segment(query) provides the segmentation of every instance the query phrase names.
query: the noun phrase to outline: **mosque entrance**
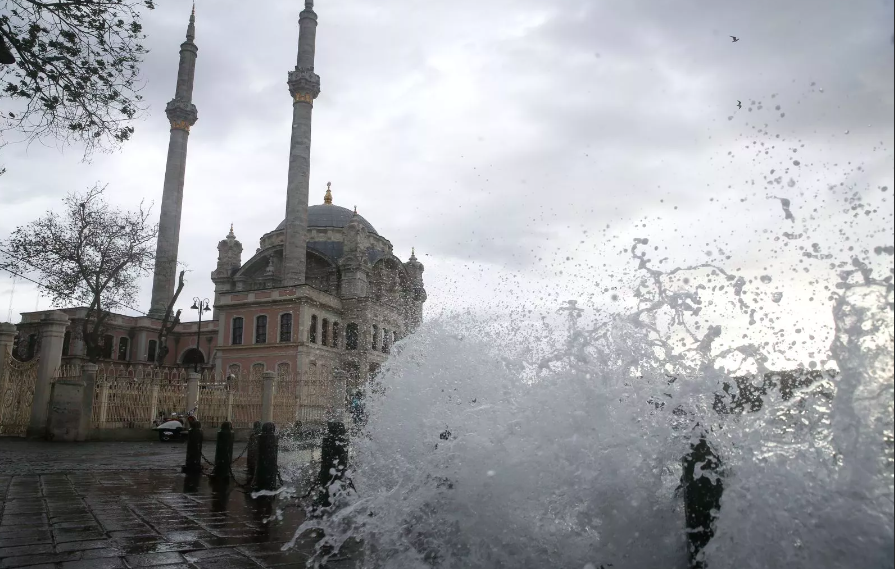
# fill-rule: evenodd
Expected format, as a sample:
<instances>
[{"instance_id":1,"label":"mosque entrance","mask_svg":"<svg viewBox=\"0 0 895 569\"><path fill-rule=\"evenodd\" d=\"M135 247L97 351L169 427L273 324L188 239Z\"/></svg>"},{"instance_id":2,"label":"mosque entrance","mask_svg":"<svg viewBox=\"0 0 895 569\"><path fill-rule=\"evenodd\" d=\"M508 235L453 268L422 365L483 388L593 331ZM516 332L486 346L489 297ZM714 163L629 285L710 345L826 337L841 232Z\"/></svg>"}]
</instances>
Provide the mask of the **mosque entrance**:
<instances>
[{"instance_id":1,"label":"mosque entrance","mask_svg":"<svg viewBox=\"0 0 895 569\"><path fill-rule=\"evenodd\" d=\"M191 348L185 352L181 363L185 366L197 366L201 365L205 363L205 359L203 353L199 349L195 348Z\"/></svg>"}]
</instances>

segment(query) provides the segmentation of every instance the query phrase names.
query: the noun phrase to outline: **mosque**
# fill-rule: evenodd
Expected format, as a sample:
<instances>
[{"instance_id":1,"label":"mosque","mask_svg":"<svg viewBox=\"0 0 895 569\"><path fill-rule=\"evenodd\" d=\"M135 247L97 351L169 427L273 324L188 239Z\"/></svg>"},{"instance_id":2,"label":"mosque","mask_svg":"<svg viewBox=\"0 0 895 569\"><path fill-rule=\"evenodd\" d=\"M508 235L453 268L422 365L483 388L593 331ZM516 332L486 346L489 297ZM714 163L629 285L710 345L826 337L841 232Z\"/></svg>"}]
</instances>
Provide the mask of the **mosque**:
<instances>
[{"instance_id":1,"label":"mosque","mask_svg":"<svg viewBox=\"0 0 895 569\"><path fill-rule=\"evenodd\" d=\"M288 73L288 87L293 103L284 221L261 237L257 251L243 262L243 248L231 225L229 233L218 244L218 263L211 275L215 297L207 308L200 302L182 315L201 314L201 321L179 323L168 336L164 365L198 366L221 375L259 374L267 370L325 380L337 369L343 370L355 386L375 373L395 342L420 325L426 293L423 282L424 267L413 254L405 263L395 256L391 242L355 211L335 204L329 183L320 203L308 206L312 109L320 91L320 79L314 68L317 19L312 0L307 0L299 18L299 37L296 67ZM165 108L171 127L164 183L150 308L145 316L111 315L104 336L104 358L119 363L154 363L159 353L159 329L176 289L179 238L189 133L199 117L192 95L198 49L195 40L195 10L190 17L185 42L181 44L175 95ZM80 330L87 308L63 309L71 321L63 346L63 360L83 360L85 352ZM44 312L23 313L16 350L19 357L26 359L38 349L37 326Z\"/></svg>"}]
</instances>

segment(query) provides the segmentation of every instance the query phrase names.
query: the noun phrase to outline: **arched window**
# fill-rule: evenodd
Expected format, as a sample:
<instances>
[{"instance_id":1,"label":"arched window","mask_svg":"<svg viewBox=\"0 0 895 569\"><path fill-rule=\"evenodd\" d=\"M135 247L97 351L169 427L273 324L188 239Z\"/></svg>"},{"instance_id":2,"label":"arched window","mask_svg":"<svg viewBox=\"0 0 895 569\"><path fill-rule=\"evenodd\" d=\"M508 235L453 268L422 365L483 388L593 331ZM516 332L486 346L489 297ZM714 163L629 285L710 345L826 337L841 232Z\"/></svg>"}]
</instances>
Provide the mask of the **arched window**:
<instances>
[{"instance_id":1,"label":"arched window","mask_svg":"<svg viewBox=\"0 0 895 569\"><path fill-rule=\"evenodd\" d=\"M332 322L332 340L331 345L335 348L339 348L340 334L340 326L339 322Z\"/></svg>"},{"instance_id":2,"label":"arched window","mask_svg":"<svg viewBox=\"0 0 895 569\"><path fill-rule=\"evenodd\" d=\"M237 317L232 319L232 332L231 345L243 345L243 335L244 319L241 317Z\"/></svg>"},{"instance_id":3,"label":"arched window","mask_svg":"<svg viewBox=\"0 0 895 569\"><path fill-rule=\"evenodd\" d=\"M397 343L399 340L398 332L394 330L393 335L393 344Z\"/></svg>"},{"instance_id":4,"label":"arched window","mask_svg":"<svg viewBox=\"0 0 895 569\"><path fill-rule=\"evenodd\" d=\"M359 334L359 329L357 323L349 323L346 328L346 350L358 350Z\"/></svg>"},{"instance_id":5,"label":"arched window","mask_svg":"<svg viewBox=\"0 0 895 569\"><path fill-rule=\"evenodd\" d=\"M129 339L126 337L121 337L119 338L117 359L120 361L127 361L128 352L129 344Z\"/></svg>"},{"instance_id":6,"label":"arched window","mask_svg":"<svg viewBox=\"0 0 895 569\"><path fill-rule=\"evenodd\" d=\"M267 342L267 329L268 319L266 315L260 315L256 317L255 334L255 344L263 344Z\"/></svg>"},{"instance_id":7,"label":"arched window","mask_svg":"<svg viewBox=\"0 0 895 569\"><path fill-rule=\"evenodd\" d=\"M325 317L322 321L321 332L321 345L325 346L329 346L329 321Z\"/></svg>"},{"instance_id":8,"label":"arched window","mask_svg":"<svg viewBox=\"0 0 895 569\"><path fill-rule=\"evenodd\" d=\"M390 349L390 341L391 337L389 331L383 328L382 333L382 342L381 349L383 353L389 353Z\"/></svg>"},{"instance_id":9,"label":"arched window","mask_svg":"<svg viewBox=\"0 0 895 569\"><path fill-rule=\"evenodd\" d=\"M317 343L317 337L318 319L317 315L311 315L311 323L309 329L309 341L312 343Z\"/></svg>"},{"instance_id":10,"label":"arched window","mask_svg":"<svg viewBox=\"0 0 895 569\"><path fill-rule=\"evenodd\" d=\"M147 357L147 362L155 362L157 355L157 340L149 340L148 344Z\"/></svg>"},{"instance_id":11,"label":"arched window","mask_svg":"<svg viewBox=\"0 0 895 569\"><path fill-rule=\"evenodd\" d=\"M369 380L372 381L377 376L381 369L380 364L376 363L371 363L369 366Z\"/></svg>"},{"instance_id":12,"label":"arched window","mask_svg":"<svg viewBox=\"0 0 895 569\"><path fill-rule=\"evenodd\" d=\"M241 372L241 368L240 364L230 364L228 367L228 373L227 380L234 379L238 379Z\"/></svg>"},{"instance_id":13,"label":"arched window","mask_svg":"<svg viewBox=\"0 0 895 569\"><path fill-rule=\"evenodd\" d=\"M70 351L71 331L67 330L64 334L63 340L62 351L62 356L68 356Z\"/></svg>"},{"instance_id":14,"label":"arched window","mask_svg":"<svg viewBox=\"0 0 895 569\"><path fill-rule=\"evenodd\" d=\"M112 359L114 347L114 337L111 335L104 335L103 339L102 348L102 357L106 359Z\"/></svg>"},{"instance_id":15,"label":"arched window","mask_svg":"<svg viewBox=\"0 0 895 569\"><path fill-rule=\"evenodd\" d=\"M377 350L379 343L379 326L374 324L372 327L372 337L371 348L373 351Z\"/></svg>"},{"instance_id":16,"label":"arched window","mask_svg":"<svg viewBox=\"0 0 895 569\"><path fill-rule=\"evenodd\" d=\"M282 342L292 342L292 313L285 313L280 316L279 341Z\"/></svg>"},{"instance_id":17,"label":"arched window","mask_svg":"<svg viewBox=\"0 0 895 569\"><path fill-rule=\"evenodd\" d=\"M265 370L265 363L254 363L251 369L252 377L257 379L261 377Z\"/></svg>"},{"instance_id":18,"label":"arched window","mask_svg":"<svg viewBox=\"0 0 895 569\"><path fill-rule=\"evenodd\" d=\"M290 371L290 364L285 362L277 363L277 370L276 368L278 378L285 378L289 375Z\"/></svg>"},{"instance_id":19,"label":"arched window","mask_svg":"<svg viewBox=\"0 0 895 569\"><path fill-rule=\"evenodd\" d=\"M190 348L185 352L183 356L182 363L185 366L194 366L203 365L205 362L205 358L203 353L199 349L195 348Z\"/></svg>"}]
</instances>

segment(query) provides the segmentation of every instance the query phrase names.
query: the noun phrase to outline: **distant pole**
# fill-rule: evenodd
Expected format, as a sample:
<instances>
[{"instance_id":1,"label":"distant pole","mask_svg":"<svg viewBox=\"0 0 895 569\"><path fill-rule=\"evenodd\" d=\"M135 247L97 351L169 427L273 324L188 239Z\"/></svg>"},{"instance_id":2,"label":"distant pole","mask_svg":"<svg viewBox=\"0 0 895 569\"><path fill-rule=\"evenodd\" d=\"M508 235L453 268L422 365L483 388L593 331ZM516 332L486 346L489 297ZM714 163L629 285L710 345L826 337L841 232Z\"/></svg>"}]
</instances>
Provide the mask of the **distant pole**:
<instances>
[{"instance_id":1,"label":"distant pole","mask_svg":"<svg viewBox=\"0 0 895 569\"><path fill-rule=\"evenodd\" d=\"M196 345L197 355L194 364L194 371L198 373L199 369L199 365L198 356L201 352L200 346L201 332L202 314L211 310L209 306L209 298L201 299L194 297L191 309L198 311L198 317L197 334Z\"/></svg>"},{"instance_id":2,"label":"distant pole","mask_svg":"<svg viewBox=\"0 0 895 569\"><path fill-rule=\"evenodd\" d=\"M6 322L12 322L12 313L14 296L17 279L17 275L13 272L12 281L12 286L10 292L10 297L8 310L6 320Z\"/></svg>"}]
</instances>

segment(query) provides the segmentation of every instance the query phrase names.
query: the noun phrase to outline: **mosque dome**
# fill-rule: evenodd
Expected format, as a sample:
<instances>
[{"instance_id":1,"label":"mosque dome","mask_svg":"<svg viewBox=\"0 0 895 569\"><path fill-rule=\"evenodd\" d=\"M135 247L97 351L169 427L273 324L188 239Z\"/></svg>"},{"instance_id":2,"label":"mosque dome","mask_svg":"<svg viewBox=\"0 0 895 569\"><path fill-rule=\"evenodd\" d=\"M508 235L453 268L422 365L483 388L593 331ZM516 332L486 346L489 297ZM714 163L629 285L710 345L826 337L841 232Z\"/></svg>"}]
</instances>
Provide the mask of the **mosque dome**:
<instances>
[{"instance_id":1,"label":"mosque dome","mask_svg":"<svg viewBox=\"0 0 895 569\"><path fill-rule=\"evenodd\" d=\"M319 204L308 207L308 228L344 228L350 221L355 214L353 211L343 207L331 204ZM365 219L359 215L358 216L360 222L371 234L378 235L378 233L372 225ZM285 220L276 227L276 232L285 228Z\"/></svg>"}]
</instances>

